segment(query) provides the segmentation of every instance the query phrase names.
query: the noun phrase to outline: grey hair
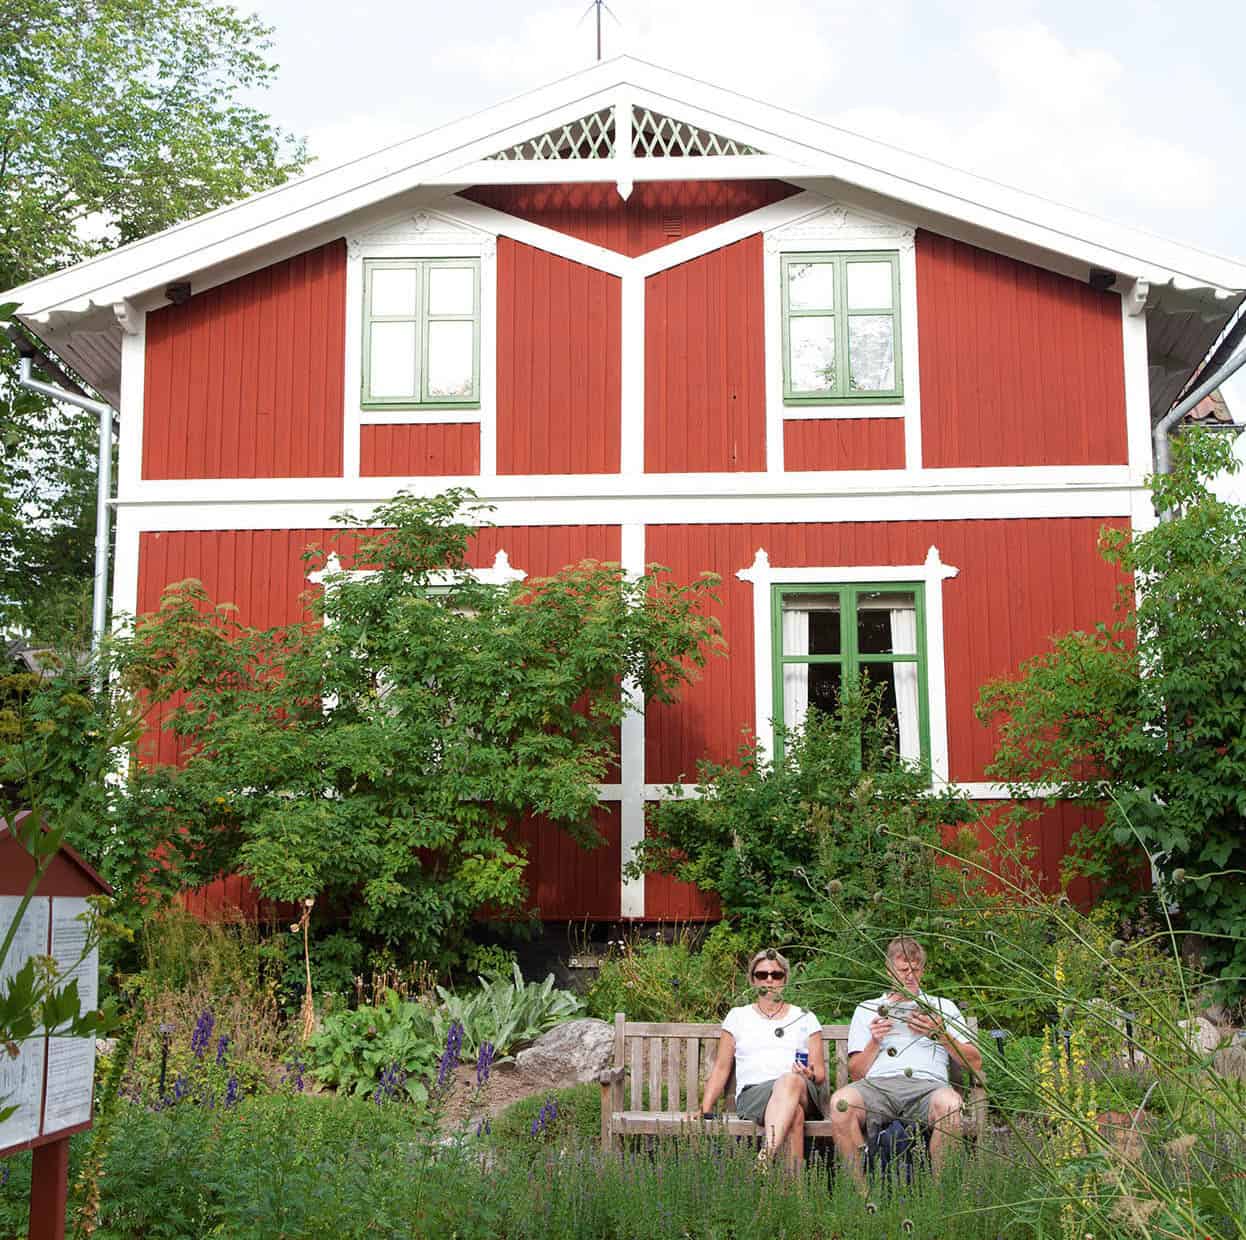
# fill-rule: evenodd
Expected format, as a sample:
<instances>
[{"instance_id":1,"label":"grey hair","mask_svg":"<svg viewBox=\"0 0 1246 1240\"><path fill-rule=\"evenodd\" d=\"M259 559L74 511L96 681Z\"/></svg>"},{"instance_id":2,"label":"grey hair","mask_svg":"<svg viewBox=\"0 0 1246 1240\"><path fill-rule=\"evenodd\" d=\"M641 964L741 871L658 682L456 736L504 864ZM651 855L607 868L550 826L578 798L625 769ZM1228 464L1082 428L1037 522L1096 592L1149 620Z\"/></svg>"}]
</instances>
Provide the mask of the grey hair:
<instances>
[{"instance_id":1,"label":"grey hair","mask_svg":"<svg viewBox=\"0 0 1246 1240\"><path fill-rule=\"evenodd\" d=\"M747 969L747 983L751 986L753 982L753 974L757 964L763 961L773 961L781 966L790 980L791 974L791 968L787 959L775 949L769 948L757 951L749 962Z\"/></svg>"},{"instance_id":2,"label":"grey hair","mask_svg":"<svg viewBox=\"0 0 1246 1240\"><path fill-rule=\"evenodd\" d=\"M915 961L918 965L924 965L926 961L926 952L923 946L915 939L906 935L901 935L891 940L886 949L886 959L890 962L902 956L907 959Z\"/></svg>"}]
</instances>

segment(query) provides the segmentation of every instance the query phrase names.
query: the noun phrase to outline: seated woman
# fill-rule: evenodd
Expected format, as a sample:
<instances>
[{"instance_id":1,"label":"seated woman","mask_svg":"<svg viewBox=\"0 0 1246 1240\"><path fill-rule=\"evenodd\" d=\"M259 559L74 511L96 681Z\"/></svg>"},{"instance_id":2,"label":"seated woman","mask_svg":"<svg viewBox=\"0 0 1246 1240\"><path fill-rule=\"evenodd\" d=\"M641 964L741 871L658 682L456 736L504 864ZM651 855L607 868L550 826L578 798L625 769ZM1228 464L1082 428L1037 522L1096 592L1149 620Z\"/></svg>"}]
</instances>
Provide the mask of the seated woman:
<instances>
[{"instance_id":1,"label":"seated woman","mask_svg":"<svg viewBox=\"0 0 1246 1240\"><path fill-rule=\"evenodd\" d=\"M700 1114L707 1119L723 1092L734 1064L736 1075L736 1115L764 1125L765 1143L760 1159L767 1162L785 1147L790 1168L799 1169L804 1157L804 1124L807 1116L820 1117L819 1092L827 1080L821 1025L816 1015L785 1002L782 993L790 972L787 960L773 948L758 952L749 963L748 980L758 993L754 1004L733 1008L724 1020L715 1063L706 1081Z\"/></svg>"}]
</instances>

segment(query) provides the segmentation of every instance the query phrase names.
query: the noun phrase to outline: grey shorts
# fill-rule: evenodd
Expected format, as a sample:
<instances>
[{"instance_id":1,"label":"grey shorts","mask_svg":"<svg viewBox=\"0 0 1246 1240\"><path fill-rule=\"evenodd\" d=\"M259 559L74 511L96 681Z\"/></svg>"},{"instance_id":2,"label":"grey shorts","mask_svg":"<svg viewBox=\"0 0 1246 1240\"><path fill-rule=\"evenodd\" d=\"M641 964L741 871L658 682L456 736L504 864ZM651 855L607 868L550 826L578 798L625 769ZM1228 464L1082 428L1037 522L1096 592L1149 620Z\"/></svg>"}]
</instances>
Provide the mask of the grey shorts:
<instances>
[{"instance_id":1,"label":"grey shorts","mask_svg":"<svg viewBox=\"0 0 1246 1240\"><path fill-rule=\"evenodd\" d=\"M738 1117L751 1120L759 1124L763 1122L766 1108L770 1100L776 1080L751 1084L746 1086L737 1093L735 1101L735 1112ZM813 1081L806 1079L808 1095L807 1116L811 1118L819 1118L822 1113L818 1087Z\"/></svg>"},{"instance_id":2,"label":"grey shorts","mask_svg":"<svg viewBox=\"0 0 1246 1240\"><path fill-rule=\"evenodd\" d=\"M867 1078L852 1083L851 1087L860 1094L865 1111L864 1123L867 1139L872 1139L878 1131L896 1120L914 1120L928 1126L929 1101L932 1094L945 1086L946 1082L922 1078L911 1078L900 1075Z\"/></svg>"}]
</instances>

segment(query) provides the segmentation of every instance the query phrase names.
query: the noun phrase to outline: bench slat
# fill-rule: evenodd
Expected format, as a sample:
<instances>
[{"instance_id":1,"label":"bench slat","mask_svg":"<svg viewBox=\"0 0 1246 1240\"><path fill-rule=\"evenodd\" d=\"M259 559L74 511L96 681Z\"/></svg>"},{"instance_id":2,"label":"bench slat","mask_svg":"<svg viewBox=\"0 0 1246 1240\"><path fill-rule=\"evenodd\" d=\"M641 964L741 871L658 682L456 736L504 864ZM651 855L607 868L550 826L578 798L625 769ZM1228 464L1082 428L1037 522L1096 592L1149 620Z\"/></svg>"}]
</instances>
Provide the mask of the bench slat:
<instances>
[{"instance_id":1,"label":"bench slat","mask_svg":"<svg viewBox=\"0 0 1246 1240\"><path fill-rule=\"evenodd\" d=\"M691 1112L699 1109L701 1091L700 1078L700 1040L694 1036L685 1039L685 1064L686 1110Z\"/></svg>"},{"instance_id":2,"label":"bench slat","mask_svg":"<svg viewBox=\"0 0 1246 1240\"><path fill-rule=\"evenodd\" d=\"M642 1107L643 1087L643 1059L646 1042L650 1039L642 1038L633 1038L630 1042L631 1059L630 1076L630 1106L633 1111L640 1111Z\"/></svg>"},{"instance_id":3,"label":"bench slat","mask_svg":"<svg viewBox=\"0 0 1246 1240\"><path fill-rule=\"evenodd\" d=\"M661 1092L661 1077L663 1050L665 1039L661 1038L649 1039L648 1054L649 1058L648 1069L649 1096L647 1110L654 1111L662 1111L667 1109L663 1106Z\"/></svg>"},{"instance_id":4,"label":"bench slat","mask_svg":"<svg viewBox=\"0 0 1246 1240\"><path fill-rule=\"evenodd\" d=\"M672 1037L665 1040L666 1057L667 1106L672 1109L680 1109L680 1074L681 1044L679 1039ZM691 1104L681 1109L692 1110Z\"/></svg>"}]
</instances>

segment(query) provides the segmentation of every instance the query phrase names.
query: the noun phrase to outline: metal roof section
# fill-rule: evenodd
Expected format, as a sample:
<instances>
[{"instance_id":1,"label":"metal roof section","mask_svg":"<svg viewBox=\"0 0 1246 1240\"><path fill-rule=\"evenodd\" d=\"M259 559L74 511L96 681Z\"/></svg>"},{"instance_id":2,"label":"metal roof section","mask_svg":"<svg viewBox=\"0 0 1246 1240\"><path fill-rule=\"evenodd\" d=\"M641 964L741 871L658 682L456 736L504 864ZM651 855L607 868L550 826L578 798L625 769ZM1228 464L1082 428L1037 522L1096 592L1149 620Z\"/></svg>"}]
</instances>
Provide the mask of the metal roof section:
<instances>
[{"instance_id":1,"label":"metal roof section","mask_svg":"<svg viewBox=\"0 0 1246 1240\"><path fill-rule=\"evenodd\" d=\"M1134 313L1147 312L1153 413L1164 413L1246 294L1246 264L1161 239L630 57L618 57L428 133L285 184L0 295L0 300L19 302L19 318L112 402L118 394L122 335L131 328L133 311L166 304L165 289L189 281L195 290L267 264L299 237L314 246L340 221L422 188L452 190L475 184L547 183L556 160L558 181L614 181L625 198L639 180L777 178L871 209L902 213L919 225L1082 280L1108 272Z\"/></svg>"}]
</instances>

